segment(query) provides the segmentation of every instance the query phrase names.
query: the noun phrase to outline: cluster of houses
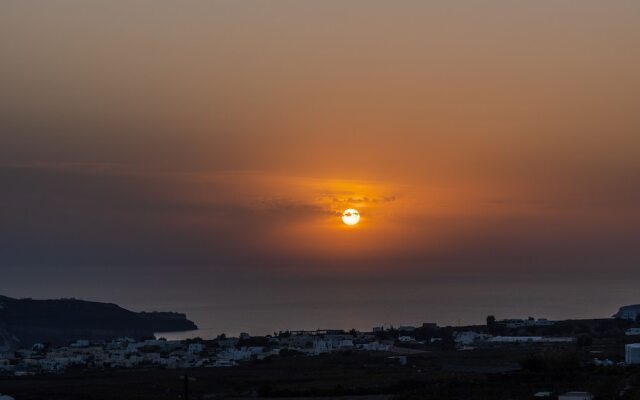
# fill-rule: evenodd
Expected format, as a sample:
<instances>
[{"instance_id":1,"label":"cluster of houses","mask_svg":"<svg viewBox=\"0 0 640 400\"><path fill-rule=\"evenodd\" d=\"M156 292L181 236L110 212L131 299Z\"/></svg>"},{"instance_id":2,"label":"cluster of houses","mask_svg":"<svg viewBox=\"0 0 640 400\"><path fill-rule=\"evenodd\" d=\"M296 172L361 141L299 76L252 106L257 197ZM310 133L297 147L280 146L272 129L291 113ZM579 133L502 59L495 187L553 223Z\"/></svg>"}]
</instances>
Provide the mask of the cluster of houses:
<instances>
[{"instance_id":1,"label":"cluster of houses","mask_svg":"<svg viewBox=\"0 0 640 400\"><path fill-rule=\"evenodd\" d=\"M79 340L67 346L51 348L41 344L36 344L30 349L22 349L6 353L0 353L0 373L19 375L27 375L41 373L61 373L72 367L97 368L134 368L148 366L155 366L167 368L230 367L244 361L259 360L279 355L283 352L295 352L307 355L317 355L345 350L364 351L389 351L395 341L377 341L375 334L359 333L355 334L338 331L299 331L285 334L277 337L260 338L259 344L253 344L250 336L244 333L237 337L220 337L212 341L151 339L139 341L129 338L119 338L107 343L96 344L85 340Z\"/></svg>"},{"instance_id":2,"label":"cluster of houses","mask_svg":"<svg viewBox=\"0 0 640 400\"><path fill-rule=\"evenodd\" d=\"M528 336L494 336L489 334L472 331L454 332L454 340L458 348L465 350L473 349L473 346L497 344L551 344L572 343L576 342L576 337L564 337Z\"/></svg>"},{"instance_id":3,"label":"cluster of houses","mask_svg":"<svg viewBox=\"0 0 640 400\"><path fill-rule=\"evenodd\" d=\"M92 343L87 340L78 340L66 347L53 347L38 343L29 348L4 353L0 352L0 374L26 375L41 373L61 373L73 367L92 368L134 368L155 366L166 368L229 367L244 361L259 360L274 356L282 356L287 354L312 355L344 351L391 352L398 353L399 347L430 345L452 340L458 350L469 350L481 346L567 344L576 342L576 337L538 336L497 336L473 330L449 331L448 336L440 334L436 324L426 322L422 327L404 326L389 330L381 326L375 327L369 332L333 330L289 331L275 336L253 337L244 332L237 337L220 336L214 340L189 339L184 341L159 339L136 340L129 338L120 338L104 343ZM493 322L511 328L554 325L553 320L528 318L524 319L509 319ZM626 348L626 364L640 364L640 344L629 344ZM640 328L630 328L624 333L629 336L640 335ZM593 362L598 365L614 364L608 360L597 360Z\"/></svg>"},{"instance_id":4,"label":"cluster of houses","mask_svg":"<svg viewBox=\"0 0 640 400\"><path fill-rule=\"evenodd\" d=\"M554 321L551 321L547 319L543 318L536 319L532 317L525 319L505 319L498 322L504 324L508 328L536 327L548 326L554 325Z\"/></svg>"}]
</instances>

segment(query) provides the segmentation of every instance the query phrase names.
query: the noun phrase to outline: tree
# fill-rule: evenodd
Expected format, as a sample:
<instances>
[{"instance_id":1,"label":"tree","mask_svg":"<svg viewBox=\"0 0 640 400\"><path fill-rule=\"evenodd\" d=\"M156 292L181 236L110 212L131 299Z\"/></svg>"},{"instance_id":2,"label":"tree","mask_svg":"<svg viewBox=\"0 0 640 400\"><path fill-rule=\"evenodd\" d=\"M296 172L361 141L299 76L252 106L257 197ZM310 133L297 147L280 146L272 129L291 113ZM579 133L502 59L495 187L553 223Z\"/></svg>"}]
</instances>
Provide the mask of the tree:
<instances>
[{"instance_id":1,"label":"tree","mask_svg":"<svg viewBox=\"0 0 640 400\"><path fill-rule=\"evenodd\" d=\"M496 321L495 316L491 315L489 315L488 317L487 315L486 322L487 326L491 326L495 324Z\"/></svg>"}]
</instances>

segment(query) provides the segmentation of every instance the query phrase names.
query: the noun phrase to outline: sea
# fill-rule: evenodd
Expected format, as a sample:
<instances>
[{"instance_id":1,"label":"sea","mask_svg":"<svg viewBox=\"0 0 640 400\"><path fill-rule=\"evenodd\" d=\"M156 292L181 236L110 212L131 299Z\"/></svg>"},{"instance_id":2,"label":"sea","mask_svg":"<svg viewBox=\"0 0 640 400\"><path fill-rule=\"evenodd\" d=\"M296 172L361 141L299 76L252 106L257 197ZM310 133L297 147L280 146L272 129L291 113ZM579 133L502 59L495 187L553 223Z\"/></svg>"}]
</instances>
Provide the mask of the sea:
<instances>
[{"instance_id":1,"label":"sea","mask_svg":"<svg viewBox=\"0 0 640 400\"><path fill-rule=\"evenodd\" d=\"M156 304L156 308L182 311L200 327L197 331L157 333L157 337L172 339L200 338L211 339L220 334L235 335L244 332L255 335L264 335L289 330L342 329L370 330L378 326L419 326L425 323L436 323L441 326L455 326L484 324L489 314L499 318L547 318L551 320L597 318L609 318L623 305L640 303L640 287L635 280L608 281L604 279L584 282L542 282L538 281L500 282L409 282L388 284L380 283L350 285L341 283L330 287L282 288L271 295L262 292L253 296L237 296L232 299L204 295L196 301L172 301ZM133 308L153 308L152 305L133 304Z\"/></svg>"},{"instance_id":2,"label":"sea","mask_svg":"<svg viewBox=\"0 0 640 400\"><path fill-rule=\"evenodd\" d=\"M235 335L244 332L254 335L265 335L287 330L348 329L368 330L380 326L419 326L423 323L436 323L441 326L459 326L485 323L487 315L494 315L497 319L534 317L555 320L611 317L622 305L640 304L640 274L630 271L625 275L612 269L601 268L599 272L562 269L547 272L515 270L511 273L477 269L476 272L402 275L391 268L385 276L369 273L315 276L232 269L162 267L132 268L127 270L79 268L75 273L60 274L53 268L48 275L35 274L29 268L15 268L6 272L12 279L0 279L0 293L11 297L56 298L67 297L113 303L133 311L171 311L183 313L200 328L196 331L157 334L168 339L199 337L210 339L222 334Z\"/></svg>"}]
</instances>

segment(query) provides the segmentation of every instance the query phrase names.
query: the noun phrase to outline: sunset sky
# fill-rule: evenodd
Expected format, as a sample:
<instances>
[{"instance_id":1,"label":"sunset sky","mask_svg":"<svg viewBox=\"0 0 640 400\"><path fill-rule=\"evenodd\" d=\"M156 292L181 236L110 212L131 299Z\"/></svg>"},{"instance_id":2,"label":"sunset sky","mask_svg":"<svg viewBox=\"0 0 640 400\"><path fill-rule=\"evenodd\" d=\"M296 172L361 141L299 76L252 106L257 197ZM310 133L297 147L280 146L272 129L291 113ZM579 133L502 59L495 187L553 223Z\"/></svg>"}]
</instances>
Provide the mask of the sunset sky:
<instances>
[{"instance_id":1,"label":"sunset sky","mask_svg":"<svg viewBox=\"0 0 640 400\"><path fill-rule=\"evenodd\" d=\"M352 289L370 280L416 284L452 279L527 280L547 276L555 284L606 279L639 283L640 233L640 1L521 2L505 1L214 1L210 2L134 1L5 1L0 5L0 293L18 296L85 297L137 306L133 292L149 293L180 281L176 299L194 287L206 292L203 275L213 286L248 297L246 279L285 288L292 281ZM352 228L341 223L340 214L346 208L358 208L363 220ZM626 292L611 302L631 299ZM255 302L271 298L261 291ZM458 296L455 288L441 295Z\"/></svg>"}]
</instances>

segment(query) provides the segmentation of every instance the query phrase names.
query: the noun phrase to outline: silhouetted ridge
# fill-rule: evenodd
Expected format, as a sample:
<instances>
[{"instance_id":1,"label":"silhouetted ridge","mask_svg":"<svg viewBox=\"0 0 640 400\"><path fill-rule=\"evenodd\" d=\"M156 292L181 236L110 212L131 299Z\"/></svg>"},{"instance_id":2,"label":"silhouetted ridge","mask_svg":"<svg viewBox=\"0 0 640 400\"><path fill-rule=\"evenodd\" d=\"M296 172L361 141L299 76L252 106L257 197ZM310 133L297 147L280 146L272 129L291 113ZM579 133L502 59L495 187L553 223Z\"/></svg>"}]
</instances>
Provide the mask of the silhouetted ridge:
<instances>
[{"instance_id":1,"label":"silhouetted ridge","mask_svg":"<svg viewBox=\"0 0 640 400\"><path fill-rule=\"evenodd\" d=\"M185 314L169 312L132 312L115 304L71 299L46 300L16 299L0 295L0 347L7 347L17 341L22 347L38 342L47 342L58 345L62 345L78 339L86 339L94 341L110 340L116 337L126 336L136 338L153 335L154 332L180 331L197 329L196 325L186 318Z\"/></svg>"}]
</instances>

